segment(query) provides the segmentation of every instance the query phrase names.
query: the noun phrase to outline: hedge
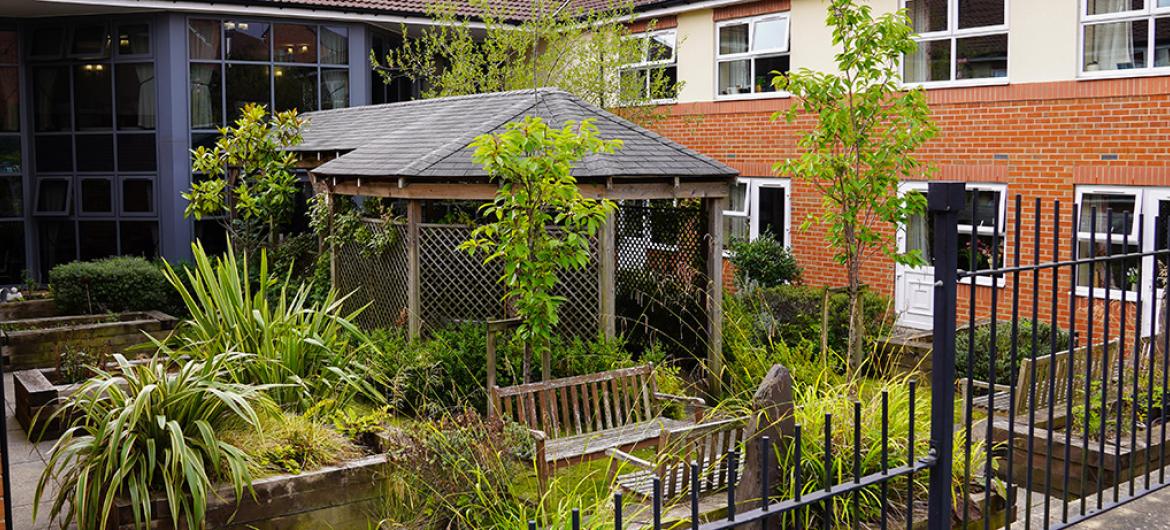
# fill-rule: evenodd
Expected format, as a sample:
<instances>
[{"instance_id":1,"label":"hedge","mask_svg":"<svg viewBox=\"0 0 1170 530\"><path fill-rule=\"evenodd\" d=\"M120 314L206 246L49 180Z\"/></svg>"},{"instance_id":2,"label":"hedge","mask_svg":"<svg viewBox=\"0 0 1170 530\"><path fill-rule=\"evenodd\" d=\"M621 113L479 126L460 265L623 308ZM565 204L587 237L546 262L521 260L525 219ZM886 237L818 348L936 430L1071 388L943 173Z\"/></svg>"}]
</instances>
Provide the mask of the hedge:
<instances>
[{"instance_id":1,"label":"hedge","mask_svg":"<svg viewBox=\"0 0 1170 530\"><path fill-rule=\"evenodd\" d=\"M173 290L156 264L139 257L114 257L95 261L66 263L55 267L49 272L49 284L58 309L64 314L77 314L153 310L168 310L173 304Z\"/></svg>"}]
</instances>

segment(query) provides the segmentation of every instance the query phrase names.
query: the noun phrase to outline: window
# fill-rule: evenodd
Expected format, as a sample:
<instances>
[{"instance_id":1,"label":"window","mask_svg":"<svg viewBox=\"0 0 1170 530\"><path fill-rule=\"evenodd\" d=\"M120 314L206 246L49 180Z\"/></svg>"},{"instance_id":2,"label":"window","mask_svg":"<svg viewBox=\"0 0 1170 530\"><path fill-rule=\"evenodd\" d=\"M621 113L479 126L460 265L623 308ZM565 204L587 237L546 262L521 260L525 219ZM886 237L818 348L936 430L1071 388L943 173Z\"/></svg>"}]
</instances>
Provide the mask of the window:
<instances>
[{"instance_id":1,"label":"window","mask_svg":"<svg viewBox=\"0 0 1170 530\"><path fill-rule=\"evenodd\" d=\"M717 96L727 97L775 92L772 81L776 74L785 74L790 70L789 51L789 16L785 14L774 14L759 17L724 22L717 25Z\"/></svg>"},{"instance_id":2,"label":"window","mask_svg":"<svg viewBox=\"0 0 1170 530\"><path fill-rule=\"evenodd\" d=\"M724 242L725 248L734 241L753 240L765 233L770 233L775 240L789 247L790 242L790 211L789 198L790 179L771 177L739 178L732 186L728 203L728 209L723 212L724 222Z\"/></svg>"},{"instance_id":3,"label":"window","mask_svg":"<svg viewBox=\"0 0 1170 530\"><path fill-rule=\"evenodd\" d=\"M961 269L976 271L1002 267L1003 255L1006 239L1006 186L999 184L967 184L964 208L958 212L958 265ZM907 252L918 251L928 263L933 263L933 228L926 214L912 216L905 229L903 250ZM925 193L928 185L924 182L904 183L902 189L912 193ZM991 279L987 277L978 277L977 282L990 284Z\"/></svg>"},{"instance_id":4,"label":"window","mask_svg":"<svg viewBox=\"0 0 1170 530\"><path fill-rule=\"evenodd\" d=\"M1081 31L1081 73L1088 76L1130 75L1170 66L1170 0L1084 0L1083 5Z\"/></svg>"},{"instance_id":5,"label":"window","mask_svg":"<svg viewBox=\"0 0 1170 530\"><path fill-rule=\"evenodd\" d=\"M918 50L903 59L903 80L908 83L948 83L958 81L1005 79L1008 73L1008 36L1005 0L905 0L904 3L917 36Z\"/></svg>"},{"instance_id":6,"label":"window","mask_svg":"<svg viewBox=\"0 0 1170 530\"><path fill-rule=\"evenodd\" d=\"M1141 189L1134 188L1082 187L1077 189L1077 203L1079 207L1077 229L1077 258L1082 259L1140 252L1142 244L1138 237L1143 198ZM1094 296L1105 297L1119 295L1123 291L1135 292L1140 286L1141 259L1136 257L1081 265L1077 269L1077 288L1079 294L1087 295L1092 287Z\"/></svg>"},{"instance_id":7,"label":"window","mask_svg":"<svg viewBox=\"0 0 1170 530\"><path fill-rule=\"evenodd\" d=\"M677 95L678 82L676 56L676 33L673 29L632 36L641 44L639 60L628 65L621 71L622 94L638 94L639 99L644 98L654 101L661 100L673 100Z\"/></svg>"},{"instance_id":8,"label":"window","mask_svg":"<svg viewBox=\"0 0 1170 530\"><path fill-rule=\"evenodd\" d=\"M20 114L19 39L16 31L11 29L0 29L0 285L19 283L26 267L24 209L24 171Z\"/></svg>"}]
</instances>

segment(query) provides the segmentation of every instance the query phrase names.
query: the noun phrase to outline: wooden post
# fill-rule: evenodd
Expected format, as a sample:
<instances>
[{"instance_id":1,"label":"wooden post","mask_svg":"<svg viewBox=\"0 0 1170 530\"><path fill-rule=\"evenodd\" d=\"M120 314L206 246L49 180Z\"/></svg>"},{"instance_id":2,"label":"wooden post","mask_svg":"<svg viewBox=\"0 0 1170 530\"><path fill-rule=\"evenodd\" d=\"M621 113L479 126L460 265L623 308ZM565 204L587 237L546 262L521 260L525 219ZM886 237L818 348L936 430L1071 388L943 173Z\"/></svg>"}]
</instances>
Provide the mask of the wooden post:
<instances>
[{"instance_id":1,"label":"wooden post","mask_svg":"<svg viewBox=\"0 0 1170 530\"><path fill-rule=\"evenodd\" d=\"M713 396L717 396L721 393L723 364L722 339L723 253L723 214L724 198L710 198L704 200L708 216L708 237L707 260L708 289L707 298L707 328L708 332L707 355L707 362L709 374L708 393Z\"/></svg>"},{"instance_id":2,"label":"wooden post","mask_svg":"<svg viewBox=\"0 0 1170 530\"><path fill-rule=\"evenodd\" d=\"M421 333L421 319L419 295L420 291L419 246L419 225L421 221L422 213L420 200L409 199L407 209L407 236L408 270L407 293L408 333L411 338L418 338Z\"/></svg>"},{"instance_id":3,"label":"wooden post","mask_svg":"<svg viewBox=\"0 0 1170 530\"><path fill-rule=\"evenodd\" d=\"M615 212L610 212L599 230L598 258L599 290L599 330L606 339L613 339L616 334L616 287L615 278L616 256L616 216Z\"/></svg>"},{"instance_id":4,"label":"wooden post","mask_svg":"<svg viewBox=\"0 0 1170 530\"><path fill-rule=\"evenodd\" d=\"M332 187L328 186L325 197L328 218L327 223L327 234L329 241L328 249L330 253L330 283L333 288L339 290L337 274L337 250L335 242L334 226L335 216L335 197L332 191Z\"/></svg>"}]
</instances>

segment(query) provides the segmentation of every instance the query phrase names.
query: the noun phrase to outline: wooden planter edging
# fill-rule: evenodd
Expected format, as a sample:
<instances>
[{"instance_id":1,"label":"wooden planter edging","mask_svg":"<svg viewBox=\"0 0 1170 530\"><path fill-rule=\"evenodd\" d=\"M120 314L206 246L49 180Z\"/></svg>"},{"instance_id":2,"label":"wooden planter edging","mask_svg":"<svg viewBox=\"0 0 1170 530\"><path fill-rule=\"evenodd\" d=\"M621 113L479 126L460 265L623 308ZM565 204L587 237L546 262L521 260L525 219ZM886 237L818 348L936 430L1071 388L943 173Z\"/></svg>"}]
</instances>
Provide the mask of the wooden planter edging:
<instances>
[{"instance_id":1,"label":"wooden planter edging","mask_svg":"<svg viewBox=\"0 0 1170 530\"><path fill-rule=\"evenodd\" d=\"M284 530L296 528L366 528L382 495L381 479L386 459L385 454L370 456L296 475L277 475L256 480L253 484L254 497L245 490L243 501L237 506L235 495L230 486L221 488L209 500L204 530ZM134 528L133 512L128 504L120 502L111 516L114 529L129 530ZM171 528L166 522L168 512L164 498L154 500L155 520L151 521L150 528Z\"/></svg>"},{"instance_id":2,"label":"wooden planter edging","mask_svg":"<svg viewBox=\"0 0 1170 530\"><path fill-rule=\"evenodd\" d=\"M891 361L890 366L905 371L918 371L924 373L930 373L932 368L933 332L929 331L908 331L891 337L879 345ZM957 336L965 338L969 325L963 324L956 329ZM975 322L976 328L991 324L991 319L980 319ZM1001 320L1001 326L1009 326L1011 325Z\"/></svg>"},{"instance_id":3,"label":"wooden planter edging","mask_svg":"<svg viewBox=\"0 0 1170 530\"><path fill-rule=\"evenodd\" d=\"M0 328L0 353L7 359L10 369L17 370L55 366L60 349L65 344L80 348L100 348L114 352L118 352L130 347L148 342L146 335L162 339L176 326L177 318L158 311L120 313L111 315L93 315L54 317L8 321L4 323L7 328Z\"/></svg>"},{"instance_id":4,"label":"wooden planter edging","mask_svg":"<svg viewBox=\"0 0 1170 530\"><path fill-rule=\"evenodd\" d=\"M1029 428L1026 423L1016 422L1012 446L1014 464L1012 482L1022 486L1026 483L1028 467L1032 469L1032 489L1036 491L1051 491L1051 495L1072 499L1097 494L1099 478L1103 490L1128 481L1133 477L1139 477L1147 472L1147 458L1156 458L1163 445L1158 436L1151 437L1151 445L1146 446L1144 430L1136 433L1136 444L1130 445L1130 435L1122 435L1122 441L1106 440L1102 453L1100 440L1089 440L1087 453L1084 439L1052 430L1052 453L1048 452L1049 429L1035 428L1031 437L1034 441L1030 464L1028 457ZM996 444L1006 443L1010 424L1006 419L993 422L993 439ZM1068 490L1064 489L1066 447L1068 451ZM1006 481L1006 466L999 466L998 472ZM1046 490L1049 475L1051 478L1051 490Z\"/></svg>"},{"instance_id":5,"label":"wooden planter edging","mask_svg":"<svg viewBox=\"0 0 1170 530\"><path fill-rule=\"evenodd\" d=\"M32 369L19 371L13 374L15 400L14 398L15 417L31 441L37 442L54 439L60 436L65 428L59 418L50 419L59 406L60 400L68 396L80 386L80 384L56 385L48 378L56 369ZM34 429L34 419L37 424Z\"/></svg>"},{"instance_id":6,"label":"wooden planter edging","mask_svg":"<svg viewBox=\"0 0 1170 530\"><path fill-rule=\"evenodd\" d=\"M54 299L50 298L42 298L38 299L30 299L14 302L0 303L0 322L7 322L17 320L52 317L58 315L58 310Z\"/></svg>"}]
</instances>

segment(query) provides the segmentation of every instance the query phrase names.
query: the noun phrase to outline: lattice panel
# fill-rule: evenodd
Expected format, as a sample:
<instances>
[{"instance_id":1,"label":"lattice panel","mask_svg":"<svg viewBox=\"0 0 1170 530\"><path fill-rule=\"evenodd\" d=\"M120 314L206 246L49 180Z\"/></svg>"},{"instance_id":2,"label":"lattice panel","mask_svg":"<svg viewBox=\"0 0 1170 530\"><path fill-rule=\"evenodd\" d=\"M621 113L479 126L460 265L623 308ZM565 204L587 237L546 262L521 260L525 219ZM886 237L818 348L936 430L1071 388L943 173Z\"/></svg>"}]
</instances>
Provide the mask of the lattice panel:
<instances>
[{"instance_id":1,"label":"lattice panel","mask_svg":"<svg viewBox=\"0 0 1170 530\"><path fill-rule=\"evenodd\" d=\"M456 321L482 321L504 317L503 290L498 281L502 270L500 263L484 264L481 256L472 256L457 247L469 238L472 228L466 226L422 224L419 228L420 310L424 327L436 329Z\"/></svg>"},{"instance_id":2,"label":"lattice panel","mask_svg":"<svg viewBox=\"0 0 1170 530\"><path fill-rule=\"evenodd\" d=\"M562 271L556 292L560 296L567 298L559 307L558 314L560 320L558 331L563 335L575 336L592 339L598 334L599 310L598 242L594 238L590 243L590 260L584 268Z\"/></svg>"},{"instance_id":3,"label":"lattice panel","mask_svg":"<svg viewBox=\"0 0 1170 530\"><path fill-rule=\"evenodd\" d=\"M363 245L351 242L338 248L337 269L338 290L342 293L354 292L347 302L347 310L353 310L365 304L370 304L359 317L358 323L367 329L396 326L404 326L406 321L408 265L406 242L406 227L402 225L386 225L378 221L366 221L367 226L373 231L392 230L397 231L397 237L391 246L382 253L374 255Z\"/></svg>"}]
</instances>

